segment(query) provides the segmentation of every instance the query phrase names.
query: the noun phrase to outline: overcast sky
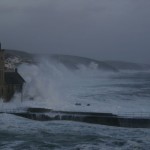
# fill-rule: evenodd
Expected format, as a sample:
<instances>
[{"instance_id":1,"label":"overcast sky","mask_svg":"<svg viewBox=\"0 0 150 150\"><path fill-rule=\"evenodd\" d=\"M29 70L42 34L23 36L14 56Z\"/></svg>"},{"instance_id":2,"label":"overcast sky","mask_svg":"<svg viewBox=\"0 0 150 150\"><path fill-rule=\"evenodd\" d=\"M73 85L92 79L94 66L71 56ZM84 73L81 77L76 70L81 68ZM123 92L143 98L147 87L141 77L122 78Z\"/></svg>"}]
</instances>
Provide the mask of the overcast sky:
<instances>
[{"instance_id":1,"label":"overcast sky","mask_svg":"<svg viewBox=\"0 0 150 150\"><path fill-rule=\"evenodd\" d=\"M150 57L150 0L0 0L0 40L2 43L3 48L20 50L28 52L41 53L53 53L70 54L84 56L94 58L101 60L124 60L128 61L150 63L149 55Z\"/></svg>"}]
</instances>

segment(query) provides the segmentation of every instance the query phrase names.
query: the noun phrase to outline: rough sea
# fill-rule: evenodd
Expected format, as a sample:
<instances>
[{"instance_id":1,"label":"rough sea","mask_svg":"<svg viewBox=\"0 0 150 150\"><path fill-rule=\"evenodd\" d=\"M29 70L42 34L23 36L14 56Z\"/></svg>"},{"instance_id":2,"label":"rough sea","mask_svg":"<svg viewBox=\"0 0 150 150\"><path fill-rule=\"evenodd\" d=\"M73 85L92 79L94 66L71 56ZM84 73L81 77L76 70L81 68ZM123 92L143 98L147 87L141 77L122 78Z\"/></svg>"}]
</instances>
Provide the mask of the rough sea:
<instances>
[{"instance_id":1,"label":"rough sea","mask_svg":"<svg viewBox=\"0 0 150 150\"><path fill-rule=\"evenodd\" d=\"M53 65L48 61L43 60L39 65L30 65L24 64L19 67L19 71L26 81L23 94L24 96L22 103L20 100L20 95L16 94L11 103L0 103L0 111L5 111L23 108L24 107L42 107L57 110L88 112L109 112L120 115L145 116L150 116L150 72L146 71L131 71L107 72L98 70L94 66L89 68L81 65L78 70L70 70L61 64ZM46 121L44 122L31 120L4 113L5 114L0 114L0 150L150 150L150 129L138 128L129 128L115 127L100 125L68 121ZM80 105L76 105L76 103L80 103Z\"/></svg>"}]
</instances>

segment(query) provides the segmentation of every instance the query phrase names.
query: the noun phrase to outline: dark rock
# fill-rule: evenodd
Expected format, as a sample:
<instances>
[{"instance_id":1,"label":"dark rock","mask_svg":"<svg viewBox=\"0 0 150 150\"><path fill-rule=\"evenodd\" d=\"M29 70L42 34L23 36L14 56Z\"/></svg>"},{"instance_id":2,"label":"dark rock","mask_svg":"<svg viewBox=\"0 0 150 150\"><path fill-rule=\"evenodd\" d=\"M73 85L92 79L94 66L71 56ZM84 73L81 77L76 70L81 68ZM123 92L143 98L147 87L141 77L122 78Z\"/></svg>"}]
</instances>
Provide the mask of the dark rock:
<instances>
[{"instance_id":1,"label":"dark rock","mask_svg":"<svg viewBox=\"0 0 150 150\"><path fill-rule=\"evenodd\" d=\"M81 103L75 103L76 106L81 106Z\"/></svg>"}]
</instances>

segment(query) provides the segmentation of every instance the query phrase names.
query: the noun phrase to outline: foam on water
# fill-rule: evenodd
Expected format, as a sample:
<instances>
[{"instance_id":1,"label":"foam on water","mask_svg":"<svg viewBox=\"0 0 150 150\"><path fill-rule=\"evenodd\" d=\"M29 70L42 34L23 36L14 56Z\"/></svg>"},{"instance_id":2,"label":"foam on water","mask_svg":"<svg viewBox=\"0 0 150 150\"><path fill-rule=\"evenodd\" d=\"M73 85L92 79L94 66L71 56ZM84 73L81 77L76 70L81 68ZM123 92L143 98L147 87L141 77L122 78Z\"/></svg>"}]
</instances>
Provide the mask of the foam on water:
<instances>
[{"instance_id":1,"label":"foam on water","mask_svg":"<svg viewBox=\"0 0 150 150\"><path fill-rule=\"evenodd\" d=\"M47 150L51 149L65 150L63 149L70 150L76 150L80 149L87 150L93 149L97 150L102 149L108 149L127 150L140 149L145 150L150 149L150 138L149 140L150 133L149 129L129 129L125 128L113 127L98 125L88 124L84 123L61 121L40 122L26 119L12 115L6 114L0 114L0 123L1 121L0 128L0 148L5 150L12 149L18 150L20 149L24 150L29 149L29 150L38 149L43 149Z\"/></svg>"},{"instance_id":2,"label":"foam on water","mask_svg":"<svg viewBox=\"0 0 150 150\"><path fill-rule=\"evenodd\" d=\"M150 93L149 94L150 89L149 87L150 81L142 78L137 78L137 74L140 72L119 72L117 73L98 70L96 64L91 64L87 67L83 65L79 65L77 70L70 70L60 63L56 64L47 59L43 58L44 59L40 59L39 64L24 64L19 67L19 72L23 77L25 79L26 83L24 87L24 93L23 91L24 98L22 102L20 100L20 95L16 94L12 102L6 103L0 102L0 110L13 109L25 107L41 107L53 109L58 110L73 111L100 112L123 113L149 113L150 111L149 109L150 103L149 99ZM75 105L79 103L81 105ZM146 78L149 79L149 76Z\"/></svg>"}]
</instances>

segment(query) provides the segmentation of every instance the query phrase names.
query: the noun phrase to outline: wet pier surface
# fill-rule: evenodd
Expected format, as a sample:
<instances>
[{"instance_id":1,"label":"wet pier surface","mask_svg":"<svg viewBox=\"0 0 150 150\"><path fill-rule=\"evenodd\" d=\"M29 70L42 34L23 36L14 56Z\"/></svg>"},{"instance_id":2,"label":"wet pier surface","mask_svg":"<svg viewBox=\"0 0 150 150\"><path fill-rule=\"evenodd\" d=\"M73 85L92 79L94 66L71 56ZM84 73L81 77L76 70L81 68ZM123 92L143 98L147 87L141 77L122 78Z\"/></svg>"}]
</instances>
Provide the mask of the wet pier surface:
<instances>
[{"instance_id":1,"label":"wet pier surface","mask_svg":"<svg viewBox=\"0 0 150 150\"><path fill-rule=\"evenodd\" d=\"M27 109L21 112L21 111L16 112L18 111L8 112L10 111L0 113L7 113L22 117L34 120L41 121L61 120L71 121L75 121L89 123L105 125L120 127L137 128L150 128L150 115L149 117L139 116L121 116L110 113L100 113L84 112L80 112L62 111L57 111L49 109L41 108L27 108Z\"/></svg>"}]
</instances>

